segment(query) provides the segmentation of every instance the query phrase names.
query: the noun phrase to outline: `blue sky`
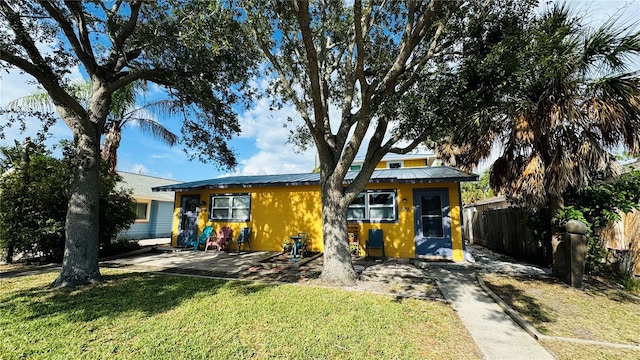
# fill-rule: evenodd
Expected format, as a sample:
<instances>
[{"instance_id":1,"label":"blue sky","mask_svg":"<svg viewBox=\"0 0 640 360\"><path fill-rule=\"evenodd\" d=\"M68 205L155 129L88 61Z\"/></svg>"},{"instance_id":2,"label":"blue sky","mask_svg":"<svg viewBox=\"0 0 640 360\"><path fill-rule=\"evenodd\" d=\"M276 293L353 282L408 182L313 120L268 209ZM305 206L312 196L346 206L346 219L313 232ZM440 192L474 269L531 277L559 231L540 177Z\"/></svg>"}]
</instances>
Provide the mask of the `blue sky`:
<instances>
[{"instance_id":1,"label":"blue sky","mask_svg":"<svg viewBox=\"0 0 640 360\"><path fill-rule=\"evenodd\" d=\"M286 143L289 130L282 126L288 117L298 118L295 110L288 106L276 111L271 110L268 99L264 98L256 101L252 109L240 112L239 119L243 132L229 143L237 152L238 166L233 173L243 175L310 172L314 168L315 150L310 149L302 153L296 153L291 145ZM141 132L134 126L128 126L124 131L118 155L118 170L184 181L190 181L206 179L222 176L229 173L219 169L213 164L204 164L196 160L189 161L180 144L171 148ZM585 1L575 0L570 2L575 4L586 16L592 24L598 24L615 14L619 9L624 8L622 18L628 22L640 23L640 0L613 0ZM32 78L17 71L0 74L0 107L5 106L9 101L27 95L36 87ZM71 139L71 132L60 120L51 130L51 137L47 140L48 145L56 144L62 139ZM0 139L0 145L12 145L14 139L21 141L36 131L33 125L25 134L21 134L15 129L5 130L5 139ZM180 125L176 119L157 119L179 135ZM81 78L80 72L76 69L70 78ZM264 79L256 79L256 86L265 86Z\"/></svg>"}]
</instances>

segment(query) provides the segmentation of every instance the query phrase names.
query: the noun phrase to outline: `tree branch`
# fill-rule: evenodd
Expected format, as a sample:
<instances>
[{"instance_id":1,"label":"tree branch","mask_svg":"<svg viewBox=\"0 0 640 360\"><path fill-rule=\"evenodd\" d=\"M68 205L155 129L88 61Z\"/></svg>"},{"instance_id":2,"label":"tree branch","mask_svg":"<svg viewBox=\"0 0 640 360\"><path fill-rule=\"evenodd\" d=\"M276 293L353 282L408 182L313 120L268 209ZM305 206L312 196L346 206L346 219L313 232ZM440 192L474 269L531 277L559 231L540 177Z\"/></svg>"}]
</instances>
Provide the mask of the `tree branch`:
<instances>
[{"instance_id":1,"label":"tree branch","mask_svg":"<svg viewBox=\"0 0 640 360\"><path fill-rule=\"evenodd\" d=\"M87 53L78 39L75 34L72 23L68 21L65 15L61 13L59 9L55 7L52 1L48 0L49 1L42 1L41 4L43 7L58 24L62 30L77 56L78 58L83 64L89 74L94 74L98 66L92 53Z\"/></svg>"},{"instance_id":2,"label":"tree branch","mask_svg":"<svg viewBox=\"0 0 640 360\"><path fill-rule=\"evenodd\" d=\"M435 0L430 2L426 11L420 14L417 19L414 27L409 20L403 35L403 39L400 45L400 49L393 64L389 69L387 73L379 85L376 91L379 95L392 93L395 89L395 86L398 78L405 70L405 65L412 54L415 48L426 33L426 29L427 25L432 23L442 10L444 1L439 0ZM415 7L410 7L409 12L409 18L413 17L412 12L415 11Z\"/></svg>"},{"instance_id":3,"label":"tree branch","mask_svg":"<svg viewBox=\"0 0 640 360\"><path fill-rule=\"evenodd\" d=\"M91 43L89 37L89 33L86 21L85 14L82 8L82 3L78 1L72 0L73 1L66 0L65 3L72 13L78 25L78 31L80 38L79 39L83 49L87 52L87 55L95 61L95 57Z\"/></svg>"},{"instance_id":4,"label":"tree branch","mask_svg":"<svg viewBox=\"0 0 640 360\"><path fill-rule=\"evenodd\" d=\"M135 29L138 21L139 14L142 4L140 1L132 1L130 5L131 11L129 18L121 29L120 33L113 38L113 45L107 66L118 72L126 66L128 59L128 55L132 52L124 53L123 48L125 42ZM109 29L111 34L115 29ZM111 23L110 18L107 24ZM112 17L112 12L108 14Z\"/></svg>"},{"instance_id":5,"label":"tree branch","mask_svg":"<svg viewBox=\"0 0 640 360\"><path fill-rule=\"evenodd\" d=\"M298 97L287 78L285 73L278 60L270 51L264 41L260 38L255 27L252 31L260 49L267 58L277 72L279 76L283 86L289 97L293 102L295 106L316 140L322 138L322 134L318 133L309 114L307 113L306 108Z\"/></svg>"},{"instance_id":6,"label":"tree branch","mask_svg":"<svg viewBox=\"0 0 640 360\"><path fill-rule=\"evenodd\" d=\"M293 0L296 13L297 20L301 30L302 38L306 53L308 73L311 87L311 95L313 106L316 127L319 135L323 136L334 148L335 152L335 147L332 140L331 128L326 115L326 110L323 104L323 98L320 80L320 72L318 62L318 57L313 42L313 35L310 28L309 4L308 0L301 0L299 1Z\"/></svg>"}]
</instances>

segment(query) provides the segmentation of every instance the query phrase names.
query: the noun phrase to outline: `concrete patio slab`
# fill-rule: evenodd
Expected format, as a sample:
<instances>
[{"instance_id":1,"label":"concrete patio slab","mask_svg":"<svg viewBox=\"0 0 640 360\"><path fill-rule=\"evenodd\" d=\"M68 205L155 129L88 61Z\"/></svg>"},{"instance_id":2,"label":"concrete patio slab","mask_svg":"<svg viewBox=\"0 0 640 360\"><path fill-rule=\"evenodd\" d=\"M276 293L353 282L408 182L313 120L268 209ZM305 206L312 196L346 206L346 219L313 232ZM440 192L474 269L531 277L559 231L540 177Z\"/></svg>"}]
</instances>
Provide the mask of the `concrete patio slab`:
<instances>
[{"instance_id":1,"label":"concrete patio slab","mask_svg":"<svg viewBox=\"0 0 640 360\"><path fill-rule=\"evenodd\" d=\"M253 265L274 255L272 252L256 252L242 253L238 254L234 252L200 251L175 251L177 252L152 253L141 256L123 258L101 262L101 265L112 266L121 266L128 265L159 268L160 269L177 268L189 270L215 271L231 274L246 270Z\"/></svg>"}]
</instances>

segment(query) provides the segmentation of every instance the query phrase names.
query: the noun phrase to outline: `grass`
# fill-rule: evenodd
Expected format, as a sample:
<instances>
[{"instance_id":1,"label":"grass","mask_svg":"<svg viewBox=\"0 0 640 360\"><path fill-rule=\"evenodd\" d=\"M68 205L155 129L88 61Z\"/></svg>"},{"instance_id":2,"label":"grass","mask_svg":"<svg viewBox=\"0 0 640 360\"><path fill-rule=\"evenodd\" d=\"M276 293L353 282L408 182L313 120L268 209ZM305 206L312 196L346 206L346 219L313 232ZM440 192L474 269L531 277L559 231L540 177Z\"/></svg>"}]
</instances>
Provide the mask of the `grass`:
<instances>
[{"instance_id":1,"label":"grass","mask_svg":"<svg viewBox=\"0 0 640 360\"><path fill-rule=\"evenodd\" d=\"M584 290L574 289L554 279L500 276L493 274L488 274L483 277L487 286L522 316L541 333L546 335L634 345L640 345L640 298L631 292L593 278L586 279ZM544 345L562 359L583 358L587 353L594 358L630 358L637 359L640 355L640 351L628 350L556 341L543 341Z\"/></svg>"},{"instance_id":2,"label":"grass","mask_svg":"<svg viewBox=\"0 0 640 360\"><path fill-rule=\"evenodd\" d=\"M305 286L263 284L127 272L120 270L103 270L105 282L76 290L50 289L47 285L56 277L55 273L0 280L0 359L30 358L65 359L89 358L94 359L117 357L126 359L171 358L266 359L332 359L393 358L412 359L435 358L441 359L480 358L480 354L465 329L450 307L439 302L416 300L398 300L392 297Z\"/></svg>"},{"instance_id":3,"label":"grass","mask_svg":"<svg viewBox=\"0 0 640 360\"><path fill-rule=\"evenodd\" d=\"M558 360L592 359L607 360L637 360L639 357L639 353L637 350L614 348L606 346L601 346L588 344L570 343L562 341L546 340L541 340L541 344L555 355Z\"/></svg>"}]
</instances>

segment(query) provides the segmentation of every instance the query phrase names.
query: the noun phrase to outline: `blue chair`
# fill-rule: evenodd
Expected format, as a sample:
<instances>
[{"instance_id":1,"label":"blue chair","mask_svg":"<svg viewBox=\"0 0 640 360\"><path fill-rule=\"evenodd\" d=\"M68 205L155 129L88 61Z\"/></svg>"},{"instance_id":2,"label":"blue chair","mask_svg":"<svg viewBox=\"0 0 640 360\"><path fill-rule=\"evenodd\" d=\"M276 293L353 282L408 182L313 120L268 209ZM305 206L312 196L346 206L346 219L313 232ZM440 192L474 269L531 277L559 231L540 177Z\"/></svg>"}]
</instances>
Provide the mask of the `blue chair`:
<instances>
[{"instance_id":1,"label":"blue chair","mask_svg":"<svg viewBox=\"0 0 640 360\"><path fill-rule=\"evenodd\" d=\"M369 250L372 249L376 250L381 248L382 252L382 258L385 258L384 242L383 237L383 231L380 229L369 229L369 234L368 232L369 237L365 244L366 248L366 255L369 259Z\"/></svg>"},{"instance_id":2,"label":"blue chair","mask_svg":"<svg viewBox=\"0 0 640 360\"><path fill-rule=\"evenodd\" d=\"M206 226L203 230L202 234L195 240L187 240L185 243L185 249L189 247L189 246L193 246L194 248L194 252L198 250L199 245L201 244L205 245L213 230L212 226Z\"/></svg>"},{"instance_id":3,"label":"blue chair","mask_svg":"<svg viewBox=\"0 0 640 360\"><path fill-rule=\"evenodd\" d=\"M247 227L243 228L242 228L236 242L237 242L238 250L238 255L240 252L242 244L246 244L249 250L250 251L251 251L250 246L250 238L251 228Z\"/></svg>"}]
</instances>

